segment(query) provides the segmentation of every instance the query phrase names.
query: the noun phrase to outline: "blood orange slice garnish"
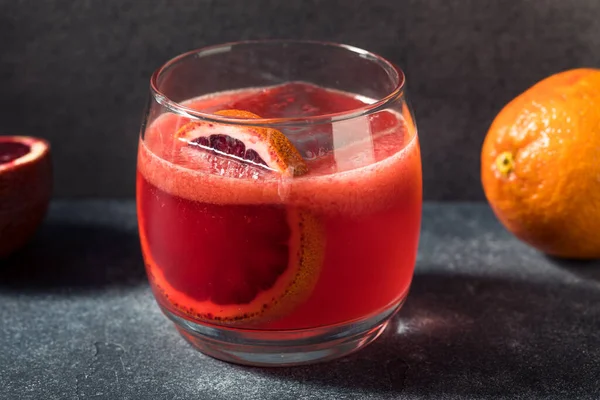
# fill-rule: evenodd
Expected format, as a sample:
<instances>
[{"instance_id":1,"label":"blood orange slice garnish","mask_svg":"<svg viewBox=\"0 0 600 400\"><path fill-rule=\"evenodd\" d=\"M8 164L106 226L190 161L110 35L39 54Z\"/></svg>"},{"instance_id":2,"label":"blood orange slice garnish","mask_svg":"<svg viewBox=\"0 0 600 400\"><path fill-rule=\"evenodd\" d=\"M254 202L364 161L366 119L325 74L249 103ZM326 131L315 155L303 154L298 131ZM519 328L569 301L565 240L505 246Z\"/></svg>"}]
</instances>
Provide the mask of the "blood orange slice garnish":
<instances>
[{"instance_id":1,"label":"blood orange slice garnish","mask_svg":"<svg viewBox=\"0 0 600 400\"><path fill-rule=\"evenodd\" d=\"M309 170L301 155L285 135L279 131L271 128L223 124L201 121L192 121L180 128L176 134L177 139L189 145L212 150L219 154L229 156L241 161L264 166L284 176L299 176L304 174ZM221 116L246 119L259 119L257 115L246 111L236 110L223 110L214 113Z\"/></svg>"},{"instance_id":2,"label":"blood orange slice garnish","mask_svg":"<svg viewBox=\"0 0 600 400\"><path fill-rule=\"evenodd\" d=\"M173 197L165 192L158 191L152 195L152 204L160 205L160 212L144 211L140 215L151 214L151 218L140 217L140 236L144 253L153 284L167 302L180 312L193 318L215 323L232 324L237 323L250 324L269 321L285 315L309 296L315 286L323 260L324 236L320 220L310 212L291 206L267 204L259 205L212 204L190 201L179 201L173 205ZM291 177L307 172L306 165L290 141L280 132L272 129L202 122L192 122L178 130L176 139L185 141L187 150L209 153L214 157L228 158L232 156L248 162L269 167L271 173ZM223 111L218 114L246 118L258 118L254 114L238 111Z\"/></svg>"}]
</instances>

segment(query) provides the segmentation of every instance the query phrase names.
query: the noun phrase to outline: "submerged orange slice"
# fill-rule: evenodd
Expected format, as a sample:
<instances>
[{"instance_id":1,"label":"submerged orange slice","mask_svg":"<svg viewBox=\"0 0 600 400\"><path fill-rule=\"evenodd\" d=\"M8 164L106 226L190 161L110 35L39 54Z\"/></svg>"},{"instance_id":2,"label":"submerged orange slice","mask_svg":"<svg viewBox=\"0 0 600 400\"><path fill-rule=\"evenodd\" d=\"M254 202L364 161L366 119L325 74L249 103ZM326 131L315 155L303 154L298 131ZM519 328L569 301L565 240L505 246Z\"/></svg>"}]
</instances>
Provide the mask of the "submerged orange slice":
<instances>
[{"instance_id":1,"label":"submerged orange slice","mask_svg":"<svg viewBox=\"0 0 600 400\"><path fill-rule=\"evenodd\" d=\"M208 206L207 212L200 217L206 230L199 231L183 243L178 243L178 247L188 247L187 253L175 254L168 249L169 245L160 245L153 235L142 235L142 243L152 282L163 297L178 311L196 319L225 324L266 322L287 314L308 297L313 289L320 271L323 253L323 238L320 222L309 213L266 206L244 206L226 209L233 206ZM239 221L246 216L247 222Z\"/></svg>"},{"instance_id":2,"label":"submerged orange slice","mask_svg":"<svg viewBox=\"0 0 600 400\"><path fill-rule=\"evenodd\" d=\"M172 195L158 191L140 199L140 235L144 254L152 283L162 299L179 312L196 319L223 324L252 324L266 322L288 314L311 294L317 281L323 260L324 236L321 220L308 211L285 205L245 205L200 203L187 200L174 201ZM290 141L279 131L272 129L202 122L190 122L176 133L176 139L186 143L186 149L206 153L218 158L236 157L242 162L265 166L274 174L294 176L308 171L306 165ZM259 118L253 114L240 111L223 111L220 115L250 118ZM142 215L152 215L145 220Z\"/></svg>"}]
</instances>

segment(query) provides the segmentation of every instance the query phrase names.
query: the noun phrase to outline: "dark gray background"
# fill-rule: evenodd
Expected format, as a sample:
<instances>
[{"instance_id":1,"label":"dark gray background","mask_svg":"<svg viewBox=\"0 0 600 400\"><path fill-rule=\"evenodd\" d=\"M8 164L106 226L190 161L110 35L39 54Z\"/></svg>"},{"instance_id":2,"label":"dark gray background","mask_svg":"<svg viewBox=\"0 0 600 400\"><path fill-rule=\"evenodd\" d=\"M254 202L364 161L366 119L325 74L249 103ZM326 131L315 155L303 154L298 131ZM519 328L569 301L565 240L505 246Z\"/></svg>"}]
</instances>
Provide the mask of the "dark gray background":
<instances>
[{"instance_id":1,"label":"dark gray background","mask_svg":"<svg viewBox=\"0 0 600 400\"><path fill-rule=\"evenodd\" d=\"M197 0L193 1L171 0L146 1L124 0L0 0L0 133L5 134L29 134L51 139L55 162L55 192L57 196L133 196L137 136L150 73L170 57L187 50L224 41L264 38L292 38L321 39L348 43L375 51L399 64L405 70L421 136L426 200L483 200L479 179L479 152L484 135L495 113L510 99L547 74L578 66L600 66L600 0L531 0L527 1L481 0Z\"/></svg>"}]
</instances>

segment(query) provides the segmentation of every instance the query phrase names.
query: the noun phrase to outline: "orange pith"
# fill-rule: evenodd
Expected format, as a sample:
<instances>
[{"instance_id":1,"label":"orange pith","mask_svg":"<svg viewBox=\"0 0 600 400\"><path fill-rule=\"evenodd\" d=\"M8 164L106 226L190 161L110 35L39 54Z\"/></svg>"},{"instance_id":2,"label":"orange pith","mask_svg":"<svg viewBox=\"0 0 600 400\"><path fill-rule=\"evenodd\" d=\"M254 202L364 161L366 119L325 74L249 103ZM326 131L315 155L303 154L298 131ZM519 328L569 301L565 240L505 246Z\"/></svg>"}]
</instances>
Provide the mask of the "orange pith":
<instances>
[{"instance_id":1,"label":"orange pith","mask_svg":"<svg viewBox=\"0 0 600 400\"><path fill-rule=\"evenodd\" d=\"M541 81L507 104L494 120L488 132L481 152L481 178L487 199L501 222L519 238L540 250L554 256L585 259L600 257L600 70L590 69L576 69L556 74Z\"/></svg>"},{"instance_id":2,"label":"orange pith","mask_svg":"<svg viewBox=\"0 0 600 400\"><path fill-rule=\"evenodd\" d=\"M272 320L284 315L307 298L315 286L323 260L324 252L324 234L321 222L315 215L298 207L284 206L260 206L266 209L262 222L255 222L252 206L243 206L243 213L233 206L205 204L208 211L206 234L211 236L215 231L210 227L211 214L219 219L228 218L234 229L239 225L240 232L227 231L239 240L241 234L250 241L258 244L256 250L244 244L242 254L249 250L248 257L266 254L270 259L271 246L278 246L260 238L264 233L265 225L269 229L275 224L279 224L272 229L278 230L280 220L289 227L289 236L283 236L287 253L282 270L269 288L262 287L250 302L224 302L191 294L170 280L163 261L158 261L157 248L152 243L152 229L144 219L142 211L139 216L141 245L150 278L155 290L161 294L158 298L182 315L212 323L227 324L250 324ZM262 154L268 154L267 165L276 173L293 177L307 172L306 164L291 142L279 131L265 128L240 126L225 128L216 123L200 122L189 122L175 133L175 139L184 144L209 131L231 136L256 149L262 149ZM222 260L215 265L215 258L203 258L200 250L197 270L221 268L228 263ZM217 113L226 116L240 118L260 118L256 115L240 111L230 110ZM242 274L253 273L245 264L242 268ZM226 293L233 289L222 287ZM192 151L206 151L202 149L195 150L192 145ZM225 214L220 215L218 210L222 210ZM203 235L201 231L194 234ZM213 284L208 281L202 284ZM189 248L191 252L198 250ZM202 243L198 246L207 246Z\"/></svg>"}]
</instances>

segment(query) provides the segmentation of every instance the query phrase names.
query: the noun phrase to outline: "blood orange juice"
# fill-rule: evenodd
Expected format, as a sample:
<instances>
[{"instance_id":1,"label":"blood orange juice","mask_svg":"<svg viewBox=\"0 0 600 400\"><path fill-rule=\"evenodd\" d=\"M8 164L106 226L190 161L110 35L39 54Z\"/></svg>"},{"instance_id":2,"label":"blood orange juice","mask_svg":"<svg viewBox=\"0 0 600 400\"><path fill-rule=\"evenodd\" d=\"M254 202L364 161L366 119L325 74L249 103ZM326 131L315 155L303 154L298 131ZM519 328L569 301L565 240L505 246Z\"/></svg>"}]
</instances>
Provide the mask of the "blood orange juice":
<instances>
[{"instance_id":1,"label":"blood orange juice","mask_svg":"<svg viewBox=\"0 0 600 400\"><path fill-rule=\"evenodd\" d=\"M209 354L232 361L261 365L292 364L335 356L362 346L353 342L364 336L376 337L406 297L414 270L421 216L421 165L416 131L405 102L368 112L354 112L374 106L376 100L353 93L302 82L289 82L283 84L216 92L181 101L182 112L164 111L149 119L138 149L137 200L140 237L149 280L159 305L191 342ZM310 347L335 341L352 344L325 356ZM260 353L295 354L290 360L261 357ZM311 123L317 117L325 115L333 117ZM194 118L193 113L199 112L206 118ZM355 113L341 119L334 116Z\"/></svg>"}]
</instances>

